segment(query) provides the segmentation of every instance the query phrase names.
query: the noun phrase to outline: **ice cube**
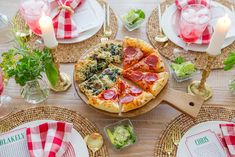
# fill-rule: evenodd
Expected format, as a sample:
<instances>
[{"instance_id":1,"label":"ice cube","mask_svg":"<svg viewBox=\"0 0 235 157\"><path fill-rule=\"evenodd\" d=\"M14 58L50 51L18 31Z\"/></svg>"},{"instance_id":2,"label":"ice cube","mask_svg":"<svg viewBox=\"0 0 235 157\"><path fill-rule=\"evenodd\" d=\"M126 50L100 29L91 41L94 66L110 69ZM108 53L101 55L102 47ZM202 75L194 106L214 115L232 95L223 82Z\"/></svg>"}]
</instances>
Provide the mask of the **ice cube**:
<instances>
[{"instance_id":1,"label":"ice cube","mask_svg":"<svg viewBox=\"0 0 235 157\"><path fill-rule=\"evenodd\" d=\"M192 23L197 23L199 19L197 15L196 17L195 15L191 17L187 20Z\"/></svg>"},{"instance_id":2,"label":"ice cube","mask_svg":"<svg viewBox=\"0 0 235 157\"><path fill-rule=\"evenodd\" d=\"M189 14L193 14L197 11L195 9L191 8L188 9L184 11L187 12Z\"/></svg>"},{"instance_id":3,"label":"ice cube","mask_svg":"<svg viewBox=\"0 0 235 157\"><path fill-rule=\"evenodd\" d=\"M183 12L182 15L185 19L188 19L190 16L191 15L187 12Z\"/></svg>"},{"instance_id":4,"label":"ice cube","mask_svg":"<svg viewBox=\"0 0 235 157\"><path fill-rule=\"evenodd\" d=\"M209 10L207 8L203 8L199 10L195 13L199 16L204 15L208 15L209 14Z\"/></svg>"},{"instance_id":5,"label":"ice cube","mask_svg":"<svg viewBox=\"0 0 235 157\"><path fill-rule=\"evenodd\" d=\"M200 17L198 23L200 24L204 24L208 22L209 22L209 17L204 15Z\"/></svg>"}]
</instances>

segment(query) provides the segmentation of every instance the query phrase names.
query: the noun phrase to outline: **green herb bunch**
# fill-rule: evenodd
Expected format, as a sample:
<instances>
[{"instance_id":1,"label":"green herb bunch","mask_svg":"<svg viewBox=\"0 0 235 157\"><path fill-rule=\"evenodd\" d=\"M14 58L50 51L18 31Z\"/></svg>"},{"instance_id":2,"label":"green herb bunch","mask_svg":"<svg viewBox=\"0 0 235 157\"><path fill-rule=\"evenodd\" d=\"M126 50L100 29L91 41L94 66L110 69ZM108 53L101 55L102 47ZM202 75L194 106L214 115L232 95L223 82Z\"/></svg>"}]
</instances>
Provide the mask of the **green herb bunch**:
<instances>
[{"instance_id":1,"label":"green herb bunch","mask_svg":"<svg viewBox=\"0 0 235 157\"><path fill-rule=\"evenodd\" d=\"M227 58L224 62L224 66L225 64L224 69L226 71L227 71L233 68L235 64L235 53L234 52L230 52Z\"/></svg>"},{"instance_id":2,"label":"green herb bunch","mask_svg":"<svg viewBox=\"0 0 235 157\"><path fill-rule=\"evenodd\" d=\"M45 73L48 79L52 86L55 86L57 82L58 78L58 72L54 64L53 63L53 59L51 53L49 49L45 48L43 50L35 49L31 49L26 45L22 42L18 42L18 44L20 48L15 48L11 49L7 52L2 53L2 60L0 64L0 68L1 66L3 73L4 71L4 76L6 79L13 78L15 79L16 83L20 85L20 86L24 86L25 85L27 81L31 81L37 79L42 79L43 75L41 74Z\"/></svg>"}]
</instances>

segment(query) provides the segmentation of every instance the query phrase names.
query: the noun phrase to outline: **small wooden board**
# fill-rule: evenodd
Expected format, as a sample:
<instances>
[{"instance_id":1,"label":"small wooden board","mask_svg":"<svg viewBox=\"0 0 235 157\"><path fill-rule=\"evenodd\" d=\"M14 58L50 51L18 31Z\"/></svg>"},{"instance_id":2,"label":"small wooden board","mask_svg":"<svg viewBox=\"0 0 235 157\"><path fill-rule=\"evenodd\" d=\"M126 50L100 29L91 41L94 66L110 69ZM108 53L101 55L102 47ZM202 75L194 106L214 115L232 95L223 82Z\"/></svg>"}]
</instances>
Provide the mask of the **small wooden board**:
<instances>
[{"instance_id":1,"label":"small wooden board","mask_svg":"<svg viewBox=\"0 0 235 157\"><path fill-rule=\"evenodd\" d=\"M181 112L186 114L192 117L196 117L198 114L204 101L203 97L198 96L194 96L183 92L171 89L168 85L163 89L157 97L146 104L143 107L130 111L124 113L124 112L120 115L117 113L112 113L98 109L94 107L91 105L89 105L87 97L81 92L78 85L79 83L75 81L75 72L74 74L74 85L77 93L80 98L93 109L103 114L113 117L118 117L122 118L129 117L133 117L141 115L150 111L161 104L163 102L165 102ZM83 59L86 54L86 51L81 57L80 59ZM87 51L88 52L93 49L97 47L99 45L96 45L96 46ZM108 41L111 42L121 42L119 41Z\"/></svg>"}]
</instances>

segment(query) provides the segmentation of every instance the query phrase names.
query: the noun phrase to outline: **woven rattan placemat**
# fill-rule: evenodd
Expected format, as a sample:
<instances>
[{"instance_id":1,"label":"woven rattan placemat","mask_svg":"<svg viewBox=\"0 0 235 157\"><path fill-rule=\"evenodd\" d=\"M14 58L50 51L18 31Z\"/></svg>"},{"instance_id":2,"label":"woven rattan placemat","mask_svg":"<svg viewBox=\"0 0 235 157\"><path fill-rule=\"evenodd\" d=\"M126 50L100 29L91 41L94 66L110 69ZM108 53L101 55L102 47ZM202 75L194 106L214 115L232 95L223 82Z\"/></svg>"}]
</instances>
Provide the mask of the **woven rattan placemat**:
<instances>
[{"instance_id":1,"label":"woven rattan placemat","mask_svg":"<svg viewBox=\"0 0 235 157\"><path fill-rule=\"evenodd\" d=\"M147 25L147 34L150 41L154 47L158 49L160 53L168 59L173 60L175 59L175 57L173 53L173 51L175 48L182 49L171 41L168 41L166 45L166 43L160 43L155 41L154 39L157 34L159 29L158 16L157 9L154 9L151 14L148 20ZM187 57L192 59L198 69L203 69L206 64L207 57L205 52L197 52L189 51L188 55ZM235 50L235 42L222 50L222 54L217 57L212 66L212 69L218 69L223 68L223 62L227 56L230 51ZM167 0L161 4L162 12L165 10L166 5L170 5L174 3L174 0ZM215 0L217 1L225 6L229 7L230 9L233 4L231 2L223 0Z\"/></svg>"},{"instance_id":2,"label":"woven rattan placemat","mask_svg":"<svg viewBox=\"0 0 235 157\"><path fill-rule=\"evenodd\" d=\"M56 56L58 61L61 63L73 63L77 61L80 57L80 56L85 50L90 48L90 47L99 43L100 43L100 39L102 38L103 34L103 26L95 35L88 39L84 41L76 43L70 44L59 44L57 48ZM117 17L112 9L110 7L110 27L112 31L112 35L111 35L110 39L115 39L118 29L118 22ZM23 18L22 17L19 12L18 12L15 19L16 19L17 22L16 22L19 26L17 27L25 27L26 25ZM31 35L33 36L29 39L29 43L34 43L39 37L35 35ZM98 0L99 3L105 3L101 0Z\"/></svg>"},{"instance_id":3,"label":"woven rattan placemat","mask_svg":"<svg viewBox=\"0 0 235 157\"><path fill-rule=\"evenodd\" d=\"M21 110L7 116L3 119L0 120L0 133L8 131L20 125L31 121L47 119L49 120L64 121L71 123L73 123L73 127L78 131L83 138L87 135L88 135L94 132L99 132L99 131L95 125L90 121L86 118L82 116L77 112L68 109L55 106L41 106L37 107L31 108ZM108 153L105 143L104 146L94 155L97 157L108 157ZM89 151L90 157L92 153L89 149Z\"/></svg>"},{"instance_id":4,"label":"woven rattan placemat","mask_svg":"<svg viewBox=\"0 0 235 157\"><path fill-rule=\"evenodd\" d=\"M169 139L171 137L170 133L172 132L175 127L177 127L182 131L182 135L186 133L190 128L202 122L215 120L224 121L231 121L232 118L235 117L235 110L231 110L223 107L213 107L213 105L211 105L202 108L197 118L196 119L190 118L190 117L183 114L180 115L170 122L168 126L166 128L162 133L158 139L155 146L154 155L156 157L167 157L167 155L164 150L165 144L166 139ZM177 152L177 150L175 146L174 149L172 153L172 157L175 157Z\"/></svg>"}]
</instances>

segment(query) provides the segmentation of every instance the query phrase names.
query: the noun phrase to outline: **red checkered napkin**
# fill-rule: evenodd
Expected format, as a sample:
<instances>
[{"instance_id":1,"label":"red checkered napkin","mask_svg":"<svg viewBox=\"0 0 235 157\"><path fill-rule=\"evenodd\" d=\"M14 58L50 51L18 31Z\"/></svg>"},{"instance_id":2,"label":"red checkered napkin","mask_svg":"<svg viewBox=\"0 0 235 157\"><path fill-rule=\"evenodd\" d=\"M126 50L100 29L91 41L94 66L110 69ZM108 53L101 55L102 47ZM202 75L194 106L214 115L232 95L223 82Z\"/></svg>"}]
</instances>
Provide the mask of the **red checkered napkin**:
<instances>
[{"instance_id":1,"label":"red checkered napkin","mask_svg":"<svg viewBox=\"0 0 235 157\"><path fill-rule=\"evenodd\" d=\"M35 127L29 128L27 128L26 132L28 147L30 155L30 157L62 157L65 152L69 149L69 144L68 137L72 130L72 124L63 122L52 122L50 123L45 123Z\"/></svg>"},{"instance_id":2,"label":"red checkered napkin","mask_svg":"<svg viewBox=\"0 0 235 157\"><path fill-rule=\"evenodd\" d=\"M220 124L220 126L223 136L224 140L229 151L231 157L235 157L235 124Z\"/></svg>"},{"instance_id":3,"label":"red checkered napkin","mask_svg":"<svg viewBox=\"0 0 235 157\"><path fill-rule=\"evenodd\" d=\"M51 5L51 9L56 11L52 13L54 27L57 39L69 39L73 38L78 37L79 34L75 23L72 18L74 11L83 1L84 0L49 0L49 1Z\"/></svg>"},{"instance_id":4,"label":"red checkered napkin","mask_svg":"<svg viewBox=\"0 0 235 157\"><path fill-rule=\"evenodd\" d=\"M187 6L185 5L196 4L201 4L207 6L208 6L207 1L208 0L175 0L175 3L178 9L181 11L183 7ZM212 27L210 26L208 26L205 30L200 38L193 43L200 44L209 44L213 31Z\"/></svg>"}]
</instances>

